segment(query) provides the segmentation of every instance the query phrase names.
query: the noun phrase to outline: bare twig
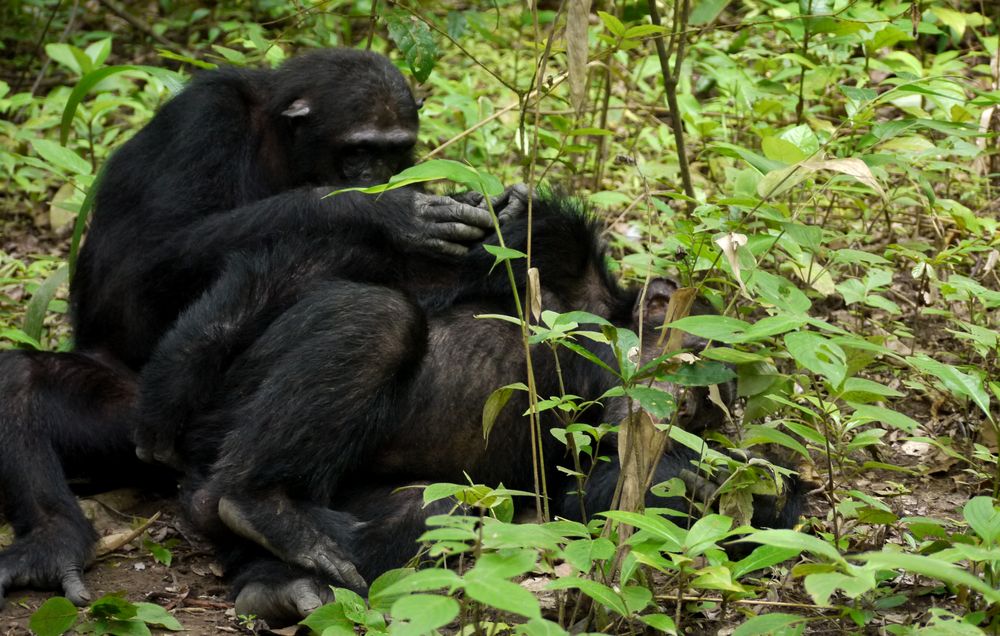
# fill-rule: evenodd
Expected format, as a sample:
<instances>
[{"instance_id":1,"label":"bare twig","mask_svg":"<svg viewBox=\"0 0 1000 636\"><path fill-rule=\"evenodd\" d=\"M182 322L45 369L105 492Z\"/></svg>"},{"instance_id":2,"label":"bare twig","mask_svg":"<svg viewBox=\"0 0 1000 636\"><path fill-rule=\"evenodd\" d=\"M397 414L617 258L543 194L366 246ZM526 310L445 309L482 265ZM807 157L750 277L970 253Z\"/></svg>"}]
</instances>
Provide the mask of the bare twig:
<instances>
[{"instance_id":1,"label":"bare twig","mask_svg":"<svg viewBox=\"0 0 1000 636\"><path fill-rule=\"evenodd\" d=\"M146 22L140 18L129 13L123 7L113 0L99 0L100 4L104 6L111 12L128 23L135 28L145 33L159 44L168 48L175 48L176 44L157 32Z\"/></svg>"}]
</instances>

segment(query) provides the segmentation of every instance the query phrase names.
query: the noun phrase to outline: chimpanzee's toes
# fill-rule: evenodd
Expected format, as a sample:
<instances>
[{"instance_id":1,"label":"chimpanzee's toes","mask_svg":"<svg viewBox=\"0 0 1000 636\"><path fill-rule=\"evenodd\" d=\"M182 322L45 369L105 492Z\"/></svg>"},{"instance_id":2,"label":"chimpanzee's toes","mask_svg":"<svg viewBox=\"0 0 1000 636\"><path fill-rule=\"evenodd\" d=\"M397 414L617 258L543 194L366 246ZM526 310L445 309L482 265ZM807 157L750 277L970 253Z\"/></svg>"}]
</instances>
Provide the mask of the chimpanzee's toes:
<instances>
[{"instance_id":1,"label":"chimpanzee's toes","mask_svg":"<svg viewBox=\"0 0 1000 636\"><path fill-rule=\"evenodd\" d=\"M326 602L332 600L332 593L329 587L314 579L302 577L279 582L262 580L249 582L239 592L234 603L237 615L254 615L264 620L273 628L296 623Z\"/></svg>"},{"instance_id":2,"label":"chimpanzee's toes","mask_svg":"<svg viewBox=\"0 0 1000 636\"><path fill-rule=\"evenodd\" d=\"M0 608L11 589L26 588L59 591L75 605L85 606L92 598L83 581L82 572L90 557L91 535L73 532L55 523L38 528L28 535L20 538L0 554Z\"/></svg>"}]
</instances>

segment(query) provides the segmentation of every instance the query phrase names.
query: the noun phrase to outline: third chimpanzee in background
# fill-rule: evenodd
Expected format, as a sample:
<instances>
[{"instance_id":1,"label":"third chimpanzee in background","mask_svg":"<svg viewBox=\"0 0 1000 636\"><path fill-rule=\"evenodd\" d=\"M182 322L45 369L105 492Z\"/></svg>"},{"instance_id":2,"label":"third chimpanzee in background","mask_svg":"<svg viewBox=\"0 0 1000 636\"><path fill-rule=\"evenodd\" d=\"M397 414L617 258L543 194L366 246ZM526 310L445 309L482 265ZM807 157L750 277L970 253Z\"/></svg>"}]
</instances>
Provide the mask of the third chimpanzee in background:
<instances>
[{"instance_id":1,"label":"third chimpanzee in background","mask_svg":"<svg viewBox=\"0 0 1000 636\"><path fill-rule=\"evenodd\" d=\"M466 479L518 489L532 489L531 446L523 398L508 406L494 425L487 448L481 429L481 406L495 387L524 380L525 370L519 330L508 322L476 319L479 314L514 313L509 281L482 246L472 249L457 268L435 269L421 255L393 252L389 244L360 237L349 245L339 236L334 242L291 240L264 251L236 256L217 285L182 315L145 370L142 385L143 424L160 433L177 432L177 456L187 464L183 497L190 518L212 539L235 584L238 612L290 619L317 606L330 582L358 588L386 569L402 565L412 555L425 518L441 507L423 509L418 491L395 491L399 486ZM608 272L595 225L568 200L544 196L534 202L533 265L540 270L543 308L558 311L583 309L622 327L637 328L639 289L620 286ZM614 377L580 355L564 352L559 357L564 391L593 400L615 384ZM579 502L563 494L575 487L557 467L571 465L564 446L549 434L542 435L554 513L573 518L580 516ZM618 470L614 461L596 467L584 501L590 513L607 509ZM799 495L793 484L786 506L758 498L757 524L787 527L798 514ZM660 325L673 284L657 279L648 288L644 321L647 335ZM535 373L542 398L561 393L552 356L540 350L534 355ZM689 468L695 453L676 447L661 459L656 478L669 479ZM526 249L527 219L514 217L503 226L507 246ZM618 421L625 405L612 400L587 412L588 422ZM609 346L585 345L609 365L615 365ZM372 273L385 260L405 264L393 275ZM516 265L519 288L524 289L524 262ZM543 414L544 427L562 425L549 413ZM338 263L328 257L330 253L353 255ZM703 411L689 417L713 418Z\"/></svg>"},{"instance_id":2,"label":"third chimpanzee in background","mask_svg":"<svg viewBox=\"0 0 1000 636\"><path fill-rule=\"evenodd\" d=\"M286 237L376 233L402 249L438 256L442 262L459 256L492 227L488 211L452 198L431 196L409 189L387 193L376 201L358 193L323 199L334 186L377 183L410 164L417 133L417 105L403 77L385 57L369 52L340 49L314 52L288 61L277 70L222 69L201 73L110 159L98 191L95 212L71 287L71 310L76 350L70 353L10 351L0 353L0 502L18 540L0 555L0 602L10 586L60 587L77 604L88 600L80 571L90 561L94 534L66 484L66 475L121 479L142 468L128 462L135 454L133 441L135 376L179 313L214 283L234 250L257 250ZM147 459L156 451L142 443L140 450Z\"/></svg>"}]
</instances>

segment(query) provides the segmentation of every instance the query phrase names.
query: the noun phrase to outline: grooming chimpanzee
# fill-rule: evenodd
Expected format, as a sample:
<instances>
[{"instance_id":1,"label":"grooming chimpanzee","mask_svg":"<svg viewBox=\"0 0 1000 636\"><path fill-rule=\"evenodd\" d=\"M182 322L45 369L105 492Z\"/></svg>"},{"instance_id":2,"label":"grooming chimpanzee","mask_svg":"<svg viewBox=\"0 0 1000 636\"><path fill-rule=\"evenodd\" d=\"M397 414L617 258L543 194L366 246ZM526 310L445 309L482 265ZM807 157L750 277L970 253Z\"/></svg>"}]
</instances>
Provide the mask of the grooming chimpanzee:
<instances>
[{"instance_id":1,"label":"grooming chimpanzee","mask_svg":"<svg viewBox=\"0 0 1000 636\"><path fill-rule=\"evenodd\" d=\"M19 540L0 555L0 602L10 586L60 587L73 602L84 603L88 595L80 577L95 536L66 484L66 474L93 477L111 463L120 479L141 468L128 463L134 456L132 400L135 376L179 313L215 282L232 251L257 249L289 235L331 236L370 232L385 237L401 249L454 260L492 226L488 211L457 198L435 197L412 190L392 191L375 200L355 192L324 200L333 186L377 183L410 164L419 110L403 77L386 58L373 53L343 49L319 51L292 59L276 70L221 69L200 74L110 159L98 192L95 213L70 291L76 351L70 354L26 351L0 352L0 503ZM139 450L144 459L152 454L143 438Z\"/></svg>"},{"instance_id":2,"label":"grooming chimpanzee","mask_svg":"<svg viewBox=\"0 0 1000 636\"><path fill-rule=\"evenodd\" d=\"M212 539L235 584L238 612L289 619L316 607L330 582L358 588L384 570L402 565L412 554L425 517L440 508L423 509L417 495L392 491L407 484L463 480L466 473L477 482L532 489L529 428L520 415L528 407L522 399L504 409L485 445L480 422L482 404L495 387L523 380L525 371L519 330L507 322L475 319L479 313L513 313L509 281L482 247L471 249L458 268L436 270L419 255L399 255L361 236L350 246L340 236L333 247L326 241L287 241L267 251L235 256L215 286L181 316L143 372L142 384L143 425L165 435L176 434L177 458L185 464L185 505L192 520ZM543 308L559 311L583 309L624 327L637 328L639 289L621 287L608 273L595 227L567 200L545 196L534 203L533 265L540 269ZM559 357L564 391L592 400L614 385L614 377L583 357L565 351ZM567 461L565 447L549 434L542 436L555 514L579 517L579 501L560 494L575 487L556 466ZM599 466L585 492L589 512L608 509L618 469L613 462ZM785 506L760 499L755 522L769 526L789 526L798 513L799 495L793 487ZM647 335L660 325L673 285L660 279L649 286L644 317ZM542 397L560 393L553 356L540 349L534 355L535 374ZM678 476L696 455L683 448L673 448L661 460L656 479ZM525 248L528 221L513 217L503 227L508 247ZM624 415L623 405L612 402L586 412L596 422ZM386 259L407 263L395 273L380 271L376 265ZM614 367L610 347L590 344L592 352ZM521 289L525 278L522 260L516 268ZM330 253L347 255L341 263L329 258ZM544 427L559 425L545 413ZM161 451L175 440L160 437ZM715 417L704 412L689 414L697 419Z\"/></svg>"}]
</instances>

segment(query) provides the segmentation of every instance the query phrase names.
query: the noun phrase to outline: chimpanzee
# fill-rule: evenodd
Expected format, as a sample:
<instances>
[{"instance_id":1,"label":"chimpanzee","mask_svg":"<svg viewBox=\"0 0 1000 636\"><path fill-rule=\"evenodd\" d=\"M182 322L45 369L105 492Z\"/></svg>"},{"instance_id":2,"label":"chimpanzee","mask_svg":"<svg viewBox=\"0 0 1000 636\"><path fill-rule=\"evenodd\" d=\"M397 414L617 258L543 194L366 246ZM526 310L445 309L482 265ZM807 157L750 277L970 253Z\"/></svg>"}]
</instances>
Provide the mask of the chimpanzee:
<instances>
[{"instance_id":1,"label":"chimpanzee","mask_svg":"<svg viewBox=\"0 0 1000 636\"><path fill-rule=\"evenodd\" d=\"M402 250L428 254L428 262L443 263L458 258L491 227L490 215L472 199L434 197L408 188L387 193L375 200L355 192L324 200L334 186L376 184L411 163L419 109L403 77L385 57L364 51L333 48L293 58L276 70L219 69L200 74L110 159L98 191L94 217L71 286L71 305L76 351L69 354L26 351L0 351L0 503L19 540L0 555L0 601L9 586L62 587L68 598L80 604L88 598L79 573L89 558L93 534L65 483L65 472L94 476L107 463L96 458L115 458L120 476L135 472L132 404L136 374L179 313L214 283L232 251L258 249L289 235L351 235L361 232L376 233Z\"/></svg>"},{"instance_id":2,"label":"chimpanzee","mask_svg":"<svg viewBox=\"0 0 1000 636\"><path fill-rule=\"evenodd\" d=\"M521 415L528 406L522 398L509 405L495 424L487 448L480 423L482 405L493 388L523 380L525 371L519 329L504 321L475 319L478 314L513 313L509 280L482 246L471 249L458 268L433 270L421 255L396 255L362 237L350 246L339 236L332 248L327 241L286 240L266 251L236 255L214 287L182 315L142 373L142 425L161 434L161 451L176 440L178 460L185 463L184 503L192 520L212 538L235 586L238 612L290 619L317 606L329 581L359 589L385 569L400 566L411 556L425 517L439 508L422 509L418 495L393 490L406 484L472 480L526 490L532 487L529 428ZM595 225L568 200L548 195L534 201L533 264L540 271L542 307L559 312L582 308L619 326L637 328L639 289L619 286L607 270ZM559 374L553 356L540 348L534 351L534 369L541 397L565 392L593 400L615 384L613 376L581 356L559 353ZM542 435L548 483L557 515L579 517L579 502L561 494L574 487L556 467L566 465L565 447L547 432ZM597 467L586 489L586 507L593 512L607 509L618 470L614 462ZM755 520L761 525L788 526L798 513L799 498L794 488L786 506L762 501ZM652 334L675 287L659 279L646 291L645 331ZM656 478L667 479L690 467L694 453L677 447L662 458ZM502 228L508 247L525 248L528 220L513 216ZM612 401L586 414L597 423L624 415L623 404ZM588 344L592 353L614 367L610 347ZM406 264L393 274L376 269L384 259ZM515 268L520 289L526 277L522 261ZM545 413L542 426L550 428L559 422ZM348 255L339 263L329 253Z\"/></svg>"}]
</instances>

